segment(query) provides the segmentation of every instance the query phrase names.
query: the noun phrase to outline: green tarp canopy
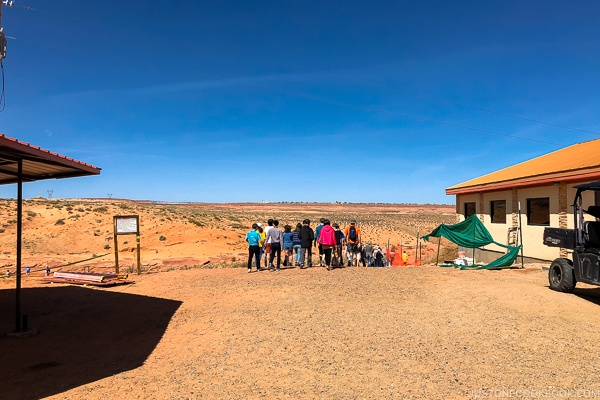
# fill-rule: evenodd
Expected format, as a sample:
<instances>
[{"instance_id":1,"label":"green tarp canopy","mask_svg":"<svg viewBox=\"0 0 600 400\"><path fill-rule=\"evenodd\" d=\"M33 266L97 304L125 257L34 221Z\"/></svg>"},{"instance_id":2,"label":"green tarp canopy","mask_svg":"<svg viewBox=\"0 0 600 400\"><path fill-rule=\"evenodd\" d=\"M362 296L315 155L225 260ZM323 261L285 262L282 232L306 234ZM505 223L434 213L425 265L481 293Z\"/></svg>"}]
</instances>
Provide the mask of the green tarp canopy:
<instances>
[{"instance_id":1,"label":"green tarp canopy","mask_svg":"<svg viewBox=\"0 0 600 400\"><path fill-rule=\"evenodd\" d=\"M441 224L430 233L421 238L429 242L429 237L444 237L454 243L466 248L478 248L492 243L508 250L506 254L491 263L484 266L474 266L470 268L485 269L498 268L511 266L514 262L522 245L516 247L510 246L495 242L489 232L476 215L474 215L459 223L452 225ZM466 269L470 267L466 267L460 269Z\"/></svg>"}]
</instances>

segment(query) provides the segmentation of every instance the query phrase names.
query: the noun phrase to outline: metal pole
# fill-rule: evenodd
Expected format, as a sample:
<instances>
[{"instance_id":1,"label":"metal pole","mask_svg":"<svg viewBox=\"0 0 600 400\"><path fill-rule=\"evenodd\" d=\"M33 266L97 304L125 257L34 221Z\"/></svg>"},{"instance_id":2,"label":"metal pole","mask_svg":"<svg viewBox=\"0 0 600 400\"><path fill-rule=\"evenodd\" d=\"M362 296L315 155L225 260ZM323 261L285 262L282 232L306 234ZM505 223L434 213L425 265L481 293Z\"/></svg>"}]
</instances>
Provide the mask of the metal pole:
<instances>
[{"instance_id":1,"label":"metal pole","mask_svg":"<svg viewBox=\"0 0 600 400\"><path fill-rule=\"evenodd\" d=\"M402 257L403 251L403 244L401 240L400 243L400 251L401 265L404 265L404 262Z\"/></svg>"},{"instance_id":2,"label":"metal pole","mask_svg":"<svg viewBox=\"0 0 600 400\"><path fill-rule=\"evenodd\" d=\"M521 260L522 268L524 268L524 264L523 245L522 226L521 219L521 204L519 200L518 205L518 209L519 225L518 229L519 229L520 242L521 248Z\"/></svg>"},{"instance_id":3,"label":"metal pole","mask_svg":"<svg viewBox=\"0 0 600 400\"><path fill-rule=\"evenodd\" d=\"M417 260L418 260L417 258L419 255L419 243L420 229L420 225L418 228L416 240L415 255L415 263L416 265L420 265Z\"/></svg>"},{"instance_id":4,"label":"metal pole","mask_svg":"<svg viewBox=\"0 0 600 400\"><path fill-rule=\"evenodd\" d=\"M16 267L16 298L15 321L15 332L21 332L21 267L22 245L22 196L23 174L22 161L20 158L18 161L17 202L17 230Z\"/></svg>"}]
</instances>

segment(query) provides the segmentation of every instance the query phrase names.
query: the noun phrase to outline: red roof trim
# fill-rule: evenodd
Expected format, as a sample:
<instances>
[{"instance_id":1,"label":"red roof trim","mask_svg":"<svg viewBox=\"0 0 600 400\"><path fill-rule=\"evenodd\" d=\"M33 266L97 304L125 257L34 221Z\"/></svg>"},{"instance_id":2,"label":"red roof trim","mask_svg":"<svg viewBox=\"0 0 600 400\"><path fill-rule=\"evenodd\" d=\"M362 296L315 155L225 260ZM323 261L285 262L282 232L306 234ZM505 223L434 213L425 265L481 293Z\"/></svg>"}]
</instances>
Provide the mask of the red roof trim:
<instances>
[{"instance_id":1,"label":"red roof trim","mask_svg":"<svg viewBox=\"0 0 600 400\"><path fill-rule=\"evenodd\" d=\"M65 164L64 160L69 161L72 166L77 168L81 168L93 173L99 174L101 169L90 164L70 158L42 148L38 146L33 146L26 142L19 142L17 139L5 136L4 134L0 134L0 145L4 145L11 148L32 156L40 157L49 161L53 161L52 158L58 158L61 160L53 160Z\"/></svg>"},{"instance_id":2,"label":"red roof trim","mask_svg":"<svg viewBox=\"0 0 600 400\"><path fill-rule=\"evenodd\" d=\"M499 182L455 189L446 189L446 195L465 194L494 191L505 190L516 188L543 186L560 182L578 182L600 180L600 168L596 168L587 172L581 172L569 175L567 174L551 174L544 177L537 177L537 179L531 179L531 177L511 181Z\"/></svg>"}]
</instances>

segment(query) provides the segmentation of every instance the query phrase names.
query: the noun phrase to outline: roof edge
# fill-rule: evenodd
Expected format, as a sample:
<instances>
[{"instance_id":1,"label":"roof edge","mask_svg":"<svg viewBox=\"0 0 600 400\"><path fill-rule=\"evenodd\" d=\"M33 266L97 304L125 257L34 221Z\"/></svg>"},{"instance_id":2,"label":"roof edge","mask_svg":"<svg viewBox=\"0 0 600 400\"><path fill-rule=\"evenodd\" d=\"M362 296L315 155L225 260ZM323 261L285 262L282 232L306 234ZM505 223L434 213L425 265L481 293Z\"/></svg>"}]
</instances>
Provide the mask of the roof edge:
<instances>
[{"instance_id":1,"label":"roof edge","mask_svg":"<svg viewBox=\"0 0 600 400\"><path fill-rule=\"evenodd\" d=\"M584 169L588 172L581 172L573 174L558 173L552 174L532 176L520 179L501 181L503 182L495 182L487 184L456 188L451 187L446 189L446 195L466 194L510 189L517 188L541 186L562 182L572 182L590 180L600 180L600 166L592 169ZM583 171L582 168L577 171Z\"/></svg>"}]
</instances>

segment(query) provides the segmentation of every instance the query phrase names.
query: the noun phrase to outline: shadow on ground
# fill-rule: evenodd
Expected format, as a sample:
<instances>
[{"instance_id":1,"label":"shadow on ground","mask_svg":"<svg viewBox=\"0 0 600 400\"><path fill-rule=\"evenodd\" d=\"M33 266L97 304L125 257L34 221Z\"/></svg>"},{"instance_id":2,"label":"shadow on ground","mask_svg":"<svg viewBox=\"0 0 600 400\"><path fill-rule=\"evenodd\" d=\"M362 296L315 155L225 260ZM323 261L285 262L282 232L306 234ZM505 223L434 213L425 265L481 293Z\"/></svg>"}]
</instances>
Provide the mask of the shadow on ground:
<instances>
[{"instance_id":1,"label":"shadow on ground","mask_svg":"<svg viewBox=\"0 0 600 400\"><path fill-rule=\"evenodd\" d=\"M181 302L172 300L114 292L103 289L94 289L70 286L62 287L24 288L21 293L22 313L28 314L30 327L38 330L38 335L26 338L7 337L4 333L15 330L15 290L0 290L0 397L8 399L37 399L57 394L81 385L93 382L141 366L157 345Z\"/></svg>"},{"instance_id":2,"label":"shadow on ground","mask_svg":"<svg viewBox=\"0 0 600 400\"><path fill-rule=\"evenodd\" d=\"M573 290L573 294L581 298L597 305L600 305L600 288L582 288L576 287L574 291Z\"/></svg>"}]
</instances>

